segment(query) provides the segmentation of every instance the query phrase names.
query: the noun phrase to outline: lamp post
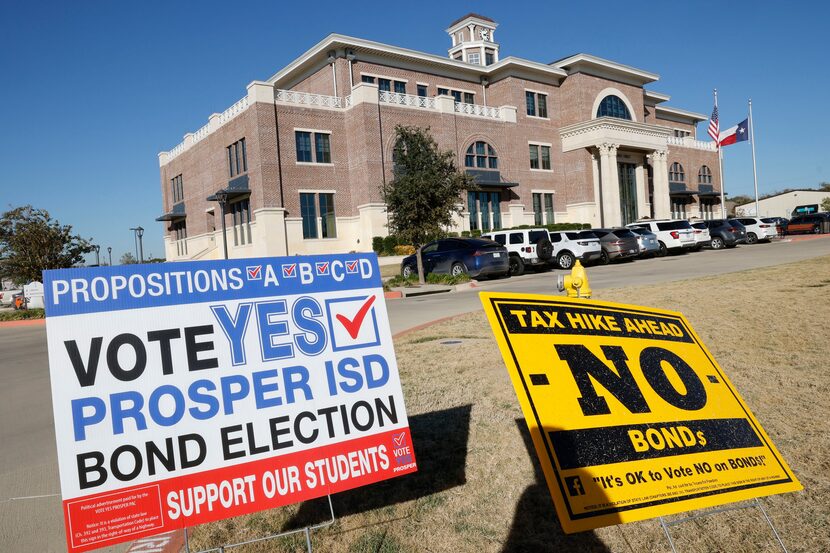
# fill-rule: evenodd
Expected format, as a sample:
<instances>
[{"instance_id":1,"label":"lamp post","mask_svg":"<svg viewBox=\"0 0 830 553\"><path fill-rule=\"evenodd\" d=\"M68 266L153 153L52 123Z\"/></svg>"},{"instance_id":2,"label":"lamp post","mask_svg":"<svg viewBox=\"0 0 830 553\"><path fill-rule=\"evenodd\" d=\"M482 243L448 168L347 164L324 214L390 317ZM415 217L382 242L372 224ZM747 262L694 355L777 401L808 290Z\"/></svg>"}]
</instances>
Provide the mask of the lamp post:
<instances>
[{"instance_id":1,"label":"lamp post","mask_svg":"<svg viewBox=\"0 0 830 553\"><path fill-rule=\"evenodd\" d=\"M109 266L112 266L112 258L111 254L112 250L112 246L107 248L109 261Z\"/></svg>"},{"instance_id":2,"label":"lamp post","mask_svg":"<svg viewBox=\"0 0 830 553\"><path fill-rule=\"evenodd\" d=\"M100 245L94 245L93 247L95 251L96 255L96 266L100 266L100 256L99 258Z\"/></svg>"},{"instance_id":3,"label":"lamp post","mask_svg":"<svg viewBox=\"0 0 830 553\"><path fill-rule=\"evenodd\" d=\"M225 215L226 206L228 197L228 191L223 189L216 192L215 197L220 206L222 231L224 251L224 259L228 260L228 250L226 226Z\"/></svg>"},{"instance_id":4,"label":"lamp post","mask_svg":"<svg viewBox=\"0 0 830 553\"><path fill-rule=\"evenodd\" d=\"M143 263L143 240L142 240L144 229L140 226L134 228L130 228L130 230L134 231L134 236L136 243L136 253L138 257L139 263Z\"/></svg>"}]
</instances>

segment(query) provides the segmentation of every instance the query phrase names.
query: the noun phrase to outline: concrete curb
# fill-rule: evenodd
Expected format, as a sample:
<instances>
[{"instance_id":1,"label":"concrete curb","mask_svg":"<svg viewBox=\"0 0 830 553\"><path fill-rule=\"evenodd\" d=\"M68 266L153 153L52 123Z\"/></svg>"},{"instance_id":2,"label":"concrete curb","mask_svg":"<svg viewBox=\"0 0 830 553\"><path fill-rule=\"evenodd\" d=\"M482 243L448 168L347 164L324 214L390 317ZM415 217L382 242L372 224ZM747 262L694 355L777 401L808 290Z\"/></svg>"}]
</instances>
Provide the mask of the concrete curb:
<instances>
[{"instance_id":1,"label":"concrete curb","mask_svg":"<svg viewBox=\"0 0 830 553\"><path fill-rule=\"evenodd\" d=\"M45 319L23 319L25 320L4 321L0 322L0 328L13 327L26 326L30 326L45 325Z\"/></svg>"},{"instance_id":2,"label":"concrete curb","mask_svg":"<svg viewBox=\"0 0 830 553\"><path fill-rule=\"evenodd\" d=\"M419 331L428 328L433 325L451 320L464 315L469 314L469 313L463 313L440 318L399 332L393 335L393 339L398 339L407 335L411 333Z\"/></svg>"}]
</instances>

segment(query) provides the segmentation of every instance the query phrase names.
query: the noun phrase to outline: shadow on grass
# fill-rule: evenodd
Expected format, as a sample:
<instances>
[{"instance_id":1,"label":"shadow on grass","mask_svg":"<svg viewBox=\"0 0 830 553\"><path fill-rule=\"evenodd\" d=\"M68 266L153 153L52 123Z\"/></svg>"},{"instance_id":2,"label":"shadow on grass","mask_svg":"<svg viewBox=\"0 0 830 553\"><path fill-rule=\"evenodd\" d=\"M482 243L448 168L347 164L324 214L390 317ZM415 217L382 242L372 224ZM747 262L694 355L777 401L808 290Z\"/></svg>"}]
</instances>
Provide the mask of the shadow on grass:
<instances>
[{"instance_id":1,"label":"shadow on grass","mask_svg":"<svg viewBox=\"0 0 830 553\"><path fill-rule=\"evenodd\" d=\"M558 520L554 505L539 461L524 419L517 419L516 423L534 467L535 482L524 491L517 505L509 535L501 553L538 552L577 553L610 553L610 551L598 537L591 531L572 534L565 534Z\"/></svg>"},{"instance_id":2,"label":"shadow on grass","mask_svg":"<svg viewBox=\"0 0 830 553\"><path fill-rule=\"evenodd\" d=\"M336 517L361 513L424 497L465 484L466 480L465 468L470 424L471 404L409 417L412 440L419 472L332 495L332 501ZM293 517L285 523L284 528L290 529L318 524L329 519L328 503L324 497L304 503Z\"/></svg>"}]
</instances>

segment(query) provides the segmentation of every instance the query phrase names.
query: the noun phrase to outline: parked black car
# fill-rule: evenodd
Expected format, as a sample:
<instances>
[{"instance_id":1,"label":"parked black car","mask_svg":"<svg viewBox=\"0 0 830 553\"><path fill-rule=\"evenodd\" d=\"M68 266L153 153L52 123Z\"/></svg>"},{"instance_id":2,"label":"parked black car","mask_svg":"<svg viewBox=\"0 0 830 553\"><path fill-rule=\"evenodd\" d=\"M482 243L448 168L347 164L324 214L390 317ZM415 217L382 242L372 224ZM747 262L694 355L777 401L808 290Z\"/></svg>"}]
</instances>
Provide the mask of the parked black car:
<instances>
[{"instance_id":1,"label":"parked black car","mask_svg":"<svg viewBox=\"0 0 830 553\"><path fill-rule=\"evenodd\" d=\"M425 273L449 274L456 276L465 273L474 278L480 276L502 276L508 274L509 268L509 257L506 248L491 240L476 238L446 238L429 243L422 249L422 258L424 265ZM416 254L405 257L401 264L401 275L406 278L417 273L417 265Z\"/></svg>"},{"instance_id":2,"label":"parked black car","mask_svg":"<svg viewBox=\"0 0 830 553\"><path fill-rule=\"evenodd\" d=\"M727 220L721 219L713 219L704 221L710 233L710 239L709 246L713 249L731 248L737 245L740 238L740 233L737 227L733 227Z\"/></svg>"},{"instance_id":3,"label":"parked black car","mask_svg":"<svg viewBox=\"0 0 830 553\"><path fill-rule=\"evenodd\" d=\"M608 264L611 260L632 259L639 255L639 244L636 236L629 228L607 228L605 229L592 229L591 231L600 239L600 243L602 250L600 260L600 264Z\"/></svg>"},{"instance_id":4,"label":"parked black car","mask_svg":"<svg viewBox=\"0 0 830 553\"><path fill-rule=\"evenodd\" d=\"M776 225L777 235L782 236L786 234L789 221L787 218L781 217L769 217L767 218L762 218L761 221L768 224L772 224Z\"/></svg>"},{"instance_id":5,"label":"parked black car","mask_svg":"<svg viewBox=\"0 0 830 553\"><path fill-rule=\"evenodd\" d=\"M746 227L739 220L735 219L728 219L727 222L735 229L735 233L737 240L737 244L747 243L747 234Z\"/></svg>"},{"instance_id":6,"label":"parked black car","mask_svg":"<svg viewBox=\"0 0 830 553\"><path fill-rule=\"evenodd\" d=\"M825 214L820 212L806 215L801 215L793 217L789 222L786 232L788 234L809 233L818 234L823 232L827 225L824 224L828 219Z\"/></svg>"}]
</instances>

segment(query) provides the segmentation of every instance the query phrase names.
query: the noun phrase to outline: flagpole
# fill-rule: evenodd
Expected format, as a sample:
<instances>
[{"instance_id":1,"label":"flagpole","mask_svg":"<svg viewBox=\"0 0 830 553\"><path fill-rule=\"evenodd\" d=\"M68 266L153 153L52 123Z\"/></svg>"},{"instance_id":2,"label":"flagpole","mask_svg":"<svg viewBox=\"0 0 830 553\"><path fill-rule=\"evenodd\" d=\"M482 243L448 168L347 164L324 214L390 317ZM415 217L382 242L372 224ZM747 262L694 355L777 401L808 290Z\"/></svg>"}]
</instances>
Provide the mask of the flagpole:
<instances>
[{"instance_id":1,"label":"flagpole","mask_svg":"<svg viewBox=\"0 0 830 553\"><path fill-rule=\"evenodd\" d=\"M756 217L760 217L758 189L758 185L756 165L755 143L754 134L754 125L752 113L752 102L750 97L748 104L749 104L749 115L750 137L752 148L753 172L755 192L755 213Z\"/></svg>"},{"instance_id":2,"label":"flagpole","mask_svg":"<svg viewBox=\"0 0 830 553\"><path fill-rule=\"evenodd\" d=\"M719 138L715 140L718 151L719 167L719 175L721 188L720 192L721 210L721 218L726 220L725 197L725 192L724 194L725 187L723 177L723 167L722 150L720 146L720 140ZM714 89L714 99L715 107L717 110L718 102L717 89ZM719 113L717 118L720 119Z\"/></svg>"}]
</instances>

